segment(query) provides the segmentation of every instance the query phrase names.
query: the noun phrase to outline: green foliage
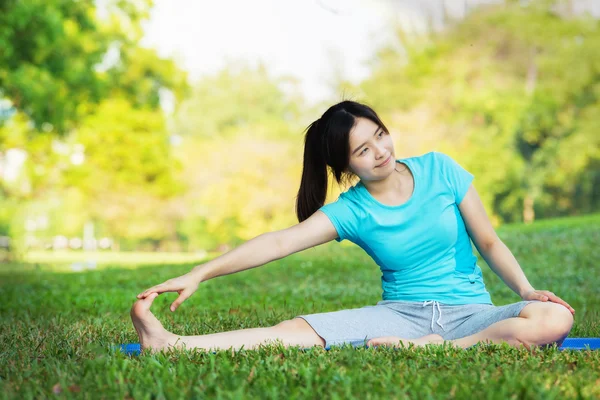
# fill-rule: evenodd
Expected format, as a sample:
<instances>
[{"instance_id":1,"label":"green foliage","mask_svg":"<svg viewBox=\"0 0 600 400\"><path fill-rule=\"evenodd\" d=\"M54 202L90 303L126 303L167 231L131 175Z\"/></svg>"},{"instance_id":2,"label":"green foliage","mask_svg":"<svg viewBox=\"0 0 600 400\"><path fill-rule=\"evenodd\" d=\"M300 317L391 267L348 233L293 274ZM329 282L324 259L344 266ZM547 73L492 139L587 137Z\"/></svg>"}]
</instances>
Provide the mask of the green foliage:
<instances>
[{"instance_id":1,"label":"green foliage","mask_svg":"<svg viewBox=\"0 0 600 400\"><path fill-rule=\"evenodd\" d=\"M157 111L160 105L160 95L162 89L168 89L175 95L175 99L183 99L188 93L187 75L177 66L173 60L160 58L153 49L142 48L136 43L120 46L120 61L107 72L109 84L111 91L111 97L121 97L127 99L135 108L145 108Z\"/></svg>"},{"instance_id":2,"label":"green foliage","mask_svg":"<svg viewBox=\"0 0 600 400\"><path fill-rule=\"evenodd\" d=\"M217 74L204 78L196 83L189 99L183 102L176 119L176 131L182 135L209 138L219 137L233 139L243 133L247 136L276 139L288 138L297 131L297 120L303 105L295 87L298 83L295 79L287 77L271 77L263 64L254 68L243 64L238 66L230 64ZM285 92L283 86L291 88Z\"/></svg>"},{"instance_id":3,"label":"green foliage","mask_svg":"<svg viewBox=\"0 0 600 400\"><path fill-rule=\"evenodd\" d=\"M26 1L6 0L0 6L0 74L0 95L11 100L17 109L26 113L38 130L53 131L61 135L76 127L79 120L94 111L94 105L105 98L119 95L127 98L137 107L147 107L158 109L160 88L171 89L180 99L187 89L186 76L171 60L162 60L153 49L141 48L138 43L142 36L141 21L148 16L151 1L145 0L132 2L113 0L102 2L102 9L98 10L95 2L90 0Z\"/></svg>"},{"instance_id":4,"label":"green foliage","mask_svg":"<svg viewBox=\"0 0 600 400\"><path fill-rule=\"evenodd\" d=\"M0 54L0 94L11 99L17 109L23 110L40 129L44 123L61 133L66 131L80 115L81 105L98 100L102 95L103 78L93 67L101 62L110 43L116 37L103 31L95 16L95 3L89 0L83 1L62 0L50 2L37 0L24 2L15 0L6 0L0 7L0 46L3 50Z\"/></svg>"},{"instance_id":5,"label":"green foliage","mask_svg":"<svg viewBox=\"0 0 600 400\"><path fill-rule=\"evenodd\" d=\"M260 137L246 136L244 131L239 131L237 139L223 138L210 139L190 137L186 138L186 143L178 154L185 168L180 175L181 180L189 183L188 190L182 197L181 209L184 210L185 220L179 227L178 231L186 237L190 250L199 249L212 249L223 243L236 244L250 239L263 233L285 228L297 222L293 213L294 199L292 194L297 190L296 179L301 160L295 146L287 141L265 139Z\"/></svg>"},{"instance_id":6,"label":"green foliage","mask_svg":"<svg viewBox=\"0 0 600 400\"><path fill-rule=\"evenodd\" d=\"M340 347L327 351L317 348L302 351L298 348L271 345L252 351L206 353L201 351L175 351L169 354L147 355L132 358L109 351L112 345L139 341L129 317L129 309L140 290L190 270L192 265L169 265L130 269L118 263L107 269L69 274L48 272L42 263L37 270L21 265L0 265L0 322L4 328L0 331L0 389L6 397L48 397L59 391L64 395L91 397L100 392L107 397L129 397L316 398L511 398L569 399L598 397L597 371L600 367L600 351L523 350L499 345L462 350L439 346L396 350ZM155 300L152 311L168 330L183 335L199 335L239 329L270 326L299 315L360 307L378 302L381 293L379 269L368 255L356 246L344 246L333 242L257 268L208 281L173 314L168 309L176 294L164 294ZM600 337L600 302L596 285L600 278L597 265L600 236L599 215L591 218L558 220L549 225L505 226L498 233L514 253L534 287L553 291L577 309L571 337ZM482 267L486 284L496 306L520 300L491 270Z\"/></svg>"},{"instance_id":7,"label":"green foliage","mask_svg":"<svg viewBox=\"0 0 600 400\"><path fill-rule=\"evenodd\" d=\"M281 229L296 223L293 211L297 180L300 174L303 125L299 123L304 104L294 91L295 81L284 77L271 77L264 66L230 65L217 74L204 78L195 84L190 98L183 102L175 118L175 131L182 135L185 145L176 151L184 167L179 179L189 183L187 192L179 205L184 211L185 217L178 226L178 234L184 237L189 249L213 249L222 243L238 244L266 232Z\"/></svg>"},{"instance_id":8,"label":"green foliage","mask_svg":"<svg viewBox=\"0 0 600 400\"><path fill-rule=\"evenodd\" d=\"M406 50L385 49L380 52L372 74L358 89L388 120L401 129L408 125L409 132L403 131L399 147L411 149L435 149L452 154L477 177L476 185L488 208L502 221L521 220L524 198L529 195L535 202L535 214L541 218L560 215L592 212L600 207L600 198L593 189L598 183L600 152L597 111L600 104L600 21L589 18L570 18L557 15L546 2L532 2L526 5L513 1L503 6L482 8L448 31L415 40L399 32ZM417 119L418 114L434 120L423 123Z\"/></svg>"},{"instance_id":9,"label":"green foliage","mask_svg":"<svg viewBox=\"0 0 600 400\"><path fill-rule=\"evenodd\" d=\"M294 208L302 167L303 129L334 101L309 109L300 97L295 78L271 76L264 65L229 64L221 71L195 82L189 91L187 77L172 60L159 58L155 50L140 47L141 23L148 15L152 2L109 0L99 10L93 1L18 2L11 0L0 3L0 96L12 100L18 112L0 125L0 157L9 149L20 148L29 154L21 177L13 182L0 181L0 210L0 232L21 232L24 215L48 212L52 225L44 234L80 235L85 222L94 221L97 233L113 237L129 250L137 247L197 250L237 244L265 232L282 229L296 223ZM507 221L522 221L528 200L537 218L586 214L600 209L600 76L600 32L598 20L558 15L550 2L508 2L503 6L481 7L447 31L418 37L397 31L403 49L381 48L372 63L372 75L357 86L341 81L339 89L355 91L381 115L394 136L397 157L417 155L433 150L447 152L476 176L475 185L496 227ZM173 93L177 112L171 117L160 114L161 93ZM347 188L330 185L329 202ZM82 147L83 165L73 162L73 152ZM179 148L170 144L170 133L182 137Z\"/></svg>"},{"instance_id":10,"label":"green foliage","mask_svg":"<svg viewBox=\"0 0 600 400\"><path fill-rule=\"evenodd\" d=\"M97 5L95 1L84 1L22 2L9 0L0 4L0 95L0 99L7 98L17 109L16 114L0 123L0 159L8 148L26 151L27 157L23 175L13 182L1 181L1 188L6 197L20 200L22 212L39 213L44 208L54 223L45 234L78 234L86 221L96 221L97 230L116 237L129 235L132 240L156 240L175 235L170 213L166 209L160 217L155 210L165 210L166 199L179 194L184 187L174 179L180 165L172 157L165 119L160 109L161 94L171 92L177 101L187 92L187 75L171 60L159 58L155 50L140 47L139 42L142 36L141 21L147 17L152 1L146 0L133 2L110 0ZM1 224L24 224L20 219L1 217ZM2 207L9 205L9 201L0 196ZM74 157L86 159L81 167ZM42 198L53 206L43 208ZM22 241L23 237L14 237L14 243ZM14 226L13 233L23 229Z\"/></svg>"},{"instance_id":11,"label":"green foliage","mask_svg":"<svg viewBox=\"0 0 600 400\"><path fill-rule=\"evenodd\" d=\"M125 100L104 101L93 115L84 120L74 139L86 147L86 160L83 164L71 166L65 173L65 189L77 188L82 194L92 219L104 222L108 231L118 236L136 239L147 237L161 237L170 217L167 213L158 211L164 207L165 199L181 194L186 186L174 179L181 165L172 157L162 115L145 109L135 109Z\"/></svg>"}]
</instances>

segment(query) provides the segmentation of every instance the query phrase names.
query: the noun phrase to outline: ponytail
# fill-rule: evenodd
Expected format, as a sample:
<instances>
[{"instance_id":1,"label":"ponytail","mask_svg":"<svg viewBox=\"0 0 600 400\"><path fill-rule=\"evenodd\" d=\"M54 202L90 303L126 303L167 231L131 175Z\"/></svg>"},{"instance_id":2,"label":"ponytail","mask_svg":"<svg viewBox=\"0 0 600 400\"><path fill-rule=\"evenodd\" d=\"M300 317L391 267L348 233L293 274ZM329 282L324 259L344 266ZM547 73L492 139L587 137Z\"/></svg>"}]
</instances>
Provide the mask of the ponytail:
<instances>
[{"instance_id":1,"label":"ponytail","mask_svg":"<svg viewBox=\"0 0 600 400\"><path fill-rule=\"evenodd\" d=\"M327 169L327 165L324 154L324 133L319 123L320 119L310 124L305 137L303 167L301 182L297 198L296 209L296 214L300 223L310 217L313 213L323 206L326 198L328 182Z\"/></svg>"}]
</instances>

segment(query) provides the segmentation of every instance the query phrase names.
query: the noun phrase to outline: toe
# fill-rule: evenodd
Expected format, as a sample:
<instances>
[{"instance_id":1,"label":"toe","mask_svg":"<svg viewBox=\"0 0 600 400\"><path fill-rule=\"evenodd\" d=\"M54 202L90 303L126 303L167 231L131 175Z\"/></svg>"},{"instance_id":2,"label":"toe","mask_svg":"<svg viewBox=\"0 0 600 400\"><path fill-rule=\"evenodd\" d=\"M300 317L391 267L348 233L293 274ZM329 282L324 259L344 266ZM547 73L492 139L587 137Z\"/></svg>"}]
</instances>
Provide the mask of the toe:
<instances>
[{"instance_id":1,"label":"toe","mask_svg":"<svg viewBox=\"0 0 600 400\"><path fill-rule=\"evenodd\" d=\"M143 299L137 300L133 305L131 309L131 315L139 317L141 316L149 310L154 300L158 295L157 293L153 293L147 297Z\"/></svg>"}]
</instances>

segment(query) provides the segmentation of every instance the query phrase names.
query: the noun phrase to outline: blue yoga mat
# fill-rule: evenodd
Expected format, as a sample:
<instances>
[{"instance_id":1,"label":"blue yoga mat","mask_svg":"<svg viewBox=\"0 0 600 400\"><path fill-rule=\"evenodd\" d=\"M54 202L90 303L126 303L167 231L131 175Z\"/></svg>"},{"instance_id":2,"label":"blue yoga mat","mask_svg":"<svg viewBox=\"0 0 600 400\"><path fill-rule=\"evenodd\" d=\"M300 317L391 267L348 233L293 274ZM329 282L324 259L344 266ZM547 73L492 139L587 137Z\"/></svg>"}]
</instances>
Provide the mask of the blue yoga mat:
<instances>
[{"instance_id":1,"label":"blue yoga mat","mask_svg":"<svg viewBox=\"0 0 600 400\"><path fill-rule=\"evenodd\" d=\"M596 350L600 349L600 338L566 338L563 343L559 350ZM118 350L128 355L139 355L141 351L141 347L139 343L131 343L129 344L123 344L119 346L114 347L114 349ZM324 349L328 350L331 348L327 347Z\"/></svg>"},{"instance_id":2,"label":"blue yoga mat","mask_svg":"<svg viewBox=\"0 0 600 400\"><path fill-rule=\"evenodd\" d=\"M600 338L566 338L562 345L559 349L586 350L588 347L592 350L596 350L600 349Z\"/></svg>"}]
</instances>

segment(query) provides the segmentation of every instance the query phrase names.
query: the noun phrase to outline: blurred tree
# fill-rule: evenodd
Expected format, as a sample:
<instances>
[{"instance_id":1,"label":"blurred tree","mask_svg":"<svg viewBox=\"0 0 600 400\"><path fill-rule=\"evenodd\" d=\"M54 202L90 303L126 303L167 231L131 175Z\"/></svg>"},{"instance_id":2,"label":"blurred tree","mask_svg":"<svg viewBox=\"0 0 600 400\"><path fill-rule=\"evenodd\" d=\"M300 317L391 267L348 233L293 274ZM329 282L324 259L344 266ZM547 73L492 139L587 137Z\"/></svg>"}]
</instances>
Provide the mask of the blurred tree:
<instances>
[{"instance_id":1,"label":"blurred tree","mask_svg":"<svg viewBox=\"0 0 600 400\"><path fill-rule=\"evenodd\" d=\"M63 188L62 196L71 195L78 189L83 207L78 211L96 221L106 216L106 207L101 204L109 194L98 189L103 189L120 199L118 206L122 208L128 195L140 193L135 213L120 212L132 219L142 211L142 198L146 204L152 201L158 210L166 198L177 194L180 189L172 177L177 168L169 154L171 147L160 107L163 91L171 91L176 102L187 93L187 76L170 60L160 58L154 50L139 47L139 41L142 36L141 21L148 16L152 1L146 0L133 2L110 0L100 2L65 0L53 2L8 0L0 3L0 100L7 99L16 107L15 115L0 115L0 159L6 157L8 149L18 149L27 155L21 178L12 182L5 179L0 180L3 205L11 198L17 198L23 207ZM149 210L138 222L133 236L139 238L144 226L152 237L168 235L158 218L149 218L153 213ZM115 228L117 223L113 214L108 228ZM111 234L127 234L122 227ZM77 169L81 163L90 163ZM66 232L72 229L62 225ZM108 182L115 186L102 186ZM174 225L170 234L175 235Z\"/></svg>"},{"instance_id":2,"label":"blurred tree","mask_svg":"<svg viewBox=\"0 0 600 400\"><path fill-rule=\"evenodd\" d=\"M97 102L103 97L105 76L96 67L104 58L110 44L118 38L115 31L104 29L97 19L95 2L91 0L78 1L66 0L48 2L39 0L26 1L6 0L0 3L0 61L0 96L9 98L18 109L26 113L38 129L53 130L63 135L88 108L87 104ZM140 7L120 7L122 19L126 18L134 24L148 6L149 2L136 2Z\"/></svg>"},{"instance_id":3,"label":"blurred tree","mask_svg":"<svg viewBox=\"0 0 600 400\"><path fill-rule=\"evenodd\" d=\"M305 107L295 81L282 77L271 77L263 65L253 68L244 64L231 65L216 75L206 77L195 85L191 97L182 104L176 116L176 129L186 143L177 150L185 168L180 178L190 186L181 206L186 218L179 226L179 236L185 237L190 249L214 249L225 243L234 245L265 232L283 228L294 223L295 194L299 183L304 126L300 124Z\"/></svg>"},{"instance_id":4,"label":"blurred tree","mask_svg":"<svg viewBox=\"0 0 600 400\"><path fill-rule=\"evenodd\" d=\"M220 137L234 137L245 128L253 137L284 138L289 137L295 131L294 126L301 112L302 101L297 80L289 77L271 77L263 63L254 68L242 63L230 64L217 74L204 78L195 84L190 98L182 103L176 116L175 131L184 136L194 135L207 138Z\"/></svg>"},{"instance_id":5,"label":"blurred tree","mask_svg":"<svg viewBox=\"0 0 600 400\"><path fill-rule=\"evenodd\" d=\"M369 99L394 127L401 127L400 152L410 149L412 154L432 150L447 151L477 176L476 184L488 209L493 211L496 221L533 220L534 210L541 217L590 212L600 207L597 190L600 137L595 129L598 123L592 112L599 106L600 64L600 21L585 17L559 16L549 2L516 3L508 2L504 6L482 8L451 29L442 33L411 37L399 30L400 47L381 49L373 65L373 75L357 87L344 84Z\"/></svg>"},{"instance_id":6,"label":"blurred tree","mask_svg":"<svg viewBox=\"0 0 600 400\"><path fill-rule=\"evenodd\" d=\"M93 115L85 118L73 139L85 147L85 161L78 165L72 165L65 172L64 188L76 188L83 196L91 220L103 221L111 234L132 239L152 238L156 240L175 235L175 226L170 212L165 206L168 199L181 194L185 190L185 186L174 178L182 166L171 153L168 135L164 125L164 117L159 113L144 109L136 109L125 99L113 99L102 102Z\"/></svg>"},{"instance_id":7,"label":"blurred tree","mask_svg":"<svg viewBox=\"0 0 600 400\"><path fill-rule=\"evenodd\" d=\"M26 1L6 0L0 3L0 90L0 98L6 97L31 119L38 131L51 131L63 136L80 118L92 112L95 104L118 91L131 100L134 105L158 108L159 90L164 87L171 89L180 98L186 87L186 76L169 60L161 60L153 50L140 48L139 41L142 36L141 21L148 16L153 1L145 0L131 2L119 0L107 0L98 3L92 0Z\"/></svg>"}]
</instances>

